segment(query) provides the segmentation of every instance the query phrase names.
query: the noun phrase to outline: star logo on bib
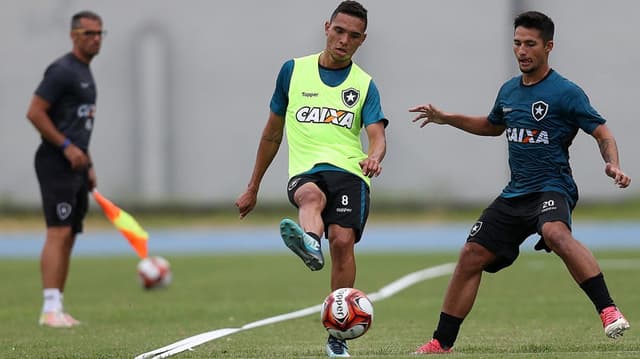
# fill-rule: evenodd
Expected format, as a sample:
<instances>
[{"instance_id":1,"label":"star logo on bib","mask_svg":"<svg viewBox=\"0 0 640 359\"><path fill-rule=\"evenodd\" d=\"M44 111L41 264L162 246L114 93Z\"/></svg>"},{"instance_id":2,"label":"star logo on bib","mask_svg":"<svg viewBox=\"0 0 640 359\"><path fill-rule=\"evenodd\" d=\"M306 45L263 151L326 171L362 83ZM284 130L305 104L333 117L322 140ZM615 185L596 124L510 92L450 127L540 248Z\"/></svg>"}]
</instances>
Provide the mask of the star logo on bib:
<instances>
[{"instance_id":1,"label":"star logo on bib","mask_svg":"<svg viewBox=\"0 0 640 359\"><path fill-rule=\"evenodd\" d=\"M350 108L352 107L358 102L360 94L359 91L353 88L349 88L342 91L342 100L345 105Z\"/></svg>"}]
</instances>

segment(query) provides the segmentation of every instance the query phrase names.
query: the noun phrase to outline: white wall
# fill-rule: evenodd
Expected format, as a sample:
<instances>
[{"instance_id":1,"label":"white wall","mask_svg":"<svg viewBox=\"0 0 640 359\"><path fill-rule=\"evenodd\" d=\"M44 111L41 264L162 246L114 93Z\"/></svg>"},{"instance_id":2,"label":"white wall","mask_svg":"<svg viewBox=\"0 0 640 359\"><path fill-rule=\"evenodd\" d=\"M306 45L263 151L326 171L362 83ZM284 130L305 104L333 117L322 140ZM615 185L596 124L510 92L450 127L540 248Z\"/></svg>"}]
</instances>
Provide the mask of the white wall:
<instances>
[{"instance_id":1,"label":"white wall","mask_svg":"<svg viewBox=\"0 0 640 359\"><path fill-rule=\"evenodd\" d=\"M118 201L155 202L174 200L203 205L230 205L246 185L251 172L260 134L267 118L269 102L279 68L285 60L324 49L323 25L338 1L287 0L211 1L124 0L96 1L1 0L0 37L4 55L0 73L0 204L39 205L39 195L32 159L40 138L23 115L48 63L72 48L68 35L70 15L86 8L101 13L109 34L92 66L98 85L98 108L92 149L101 191ZM607 3L595 0L537 1L475 0L362 1L369 10L368 37L355 60L373 76L382 96L383 109L390 120L387 156L382 177L374 180L374 195L378 198L420 201L486 201L497 195L508 180L505 138L478 138L447 127L431 126L419 130L406 110L411 106L429 101L446 110L482 115L489 112L500 84L518 72L511 54L512 21L514 10L534 2L536 10L547 12L556 22L556 47L551 56L552 67L583 87L616 135L624 168L632 177L640 175L640 163L633 158L640 150L635 134L640 128L635 116L640 84L637 66L640 62L634 13L640 10L640 3L632 0ZM603 164L592 138L580 132L572 149L572 165L584 199L608 199L640 194L634 187L624 191L617 190L603 174ZM287 150L284 145L264 179L260 200L285 201Z\"/></svg>"}]
</instances>

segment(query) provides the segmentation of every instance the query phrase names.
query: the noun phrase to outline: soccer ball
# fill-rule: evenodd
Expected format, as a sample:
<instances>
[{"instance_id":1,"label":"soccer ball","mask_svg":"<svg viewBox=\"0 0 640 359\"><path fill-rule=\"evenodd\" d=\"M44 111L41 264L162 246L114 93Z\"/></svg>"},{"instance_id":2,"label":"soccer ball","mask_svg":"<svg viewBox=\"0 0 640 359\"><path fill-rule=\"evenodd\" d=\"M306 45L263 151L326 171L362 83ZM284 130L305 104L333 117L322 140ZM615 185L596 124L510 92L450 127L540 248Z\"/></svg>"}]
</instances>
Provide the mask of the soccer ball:
<instances>
[{"instance_id":1,"label":"soccer ball","mask_svg":"<svg viewBox=\"0 0 640 359\"><path fill-rule=\"evenodd\" d=\"M354 288L341 288L334 291L327 296L322 305L321 314L321 319L322 323L331 336L344 340L357 338L365 334L372 324L373 316L373 307L371 302L364 292Z\"/></svg>"},{"instance_id":2,"label":"soccer ball","mask_svg":"<svg viewBox=\"0 0 640 359\"><path fill-rule=\"evenodd\" d=\"M165 258L157 256L153 256L142 259L137 266L137 273L141 284L145 289L149 289L165 287L171 283L172 275L169 262Z\"/></svg>"}]
</instances>

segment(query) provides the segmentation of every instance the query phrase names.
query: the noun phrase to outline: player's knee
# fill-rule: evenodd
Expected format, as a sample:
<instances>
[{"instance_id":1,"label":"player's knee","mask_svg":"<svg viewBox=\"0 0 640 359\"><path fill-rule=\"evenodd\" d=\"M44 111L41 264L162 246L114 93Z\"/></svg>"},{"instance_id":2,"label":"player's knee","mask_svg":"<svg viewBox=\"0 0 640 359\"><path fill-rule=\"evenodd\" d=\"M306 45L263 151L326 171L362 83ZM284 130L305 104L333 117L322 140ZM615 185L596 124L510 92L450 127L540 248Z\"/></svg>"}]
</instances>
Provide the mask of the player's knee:
<instances>
[{"instance_id":1,"label":"player's knee","mask_svg":"<svg viewBox=\"0 0 640 359\"><path fill-rule=\"evenodd\" d=\"M553 251L557 253L562 251L567 245L570 245L574 238L568 228L564 223L560 222L556 222L554 223L548 223L543 226L542 231L542 236L547 246Z\"/></svg>"},{"instance_id":2,"label":"player's knee","mask_svg":"<svg viewBox=\"0 0 640 359\"><path fill-rule=\"evenodd\" d=\"M459 261L462 267L468 270L473 271L481 271L489 264L495 259L495 255L481 245L472 242L468 242L462 249L460 254Z\"/></svg>"},{"instance_id":3,"label":"player's knee","mask_svg":"<svg viewBox=\"0 0 640 359\"><path fill-rule=\"evenodd\" d=\"M355 240L355 235L352 229L348 228L339 228L339 230L334 227L330 231L328 237L332 253L340 255L352 255L354 250Z\"/></svg>"},{"instance_id":4,"label":"player's knee","mask_svg":"<svg viewBox=\"0 0 640 359\"><path fill-rule=\"evenodd\" d=\"M46 236L48 241L54 242L60 244L64 244L68 245L73 244L75 237L71 226L52 226L47 228Z\"/></svg>"},{"instance_id":5,"label":"player's knee","mask_svg":"<svg viewBox=\"0 0 640 359\"><path fill-rule=\"evenodd\" d=\"M324 194L315 186L306 186L306 184L297 190L294 196L295 201L300 207L307 206L317 207L321 209L325 206L326 202L326 198Z\"/></svg>"},{"instance_id":6,"label":"player's knee","mask_svg":"<svg viewBox=\"0 0 640 359\"><path fill-rule=\"evenodd\" d=\"M343 251L347 251L353 248L354 242L352 238L348 238L347 236L336 236L332 238L329 238L330 245L332 250Z\"/></svg>"}]
</instances>

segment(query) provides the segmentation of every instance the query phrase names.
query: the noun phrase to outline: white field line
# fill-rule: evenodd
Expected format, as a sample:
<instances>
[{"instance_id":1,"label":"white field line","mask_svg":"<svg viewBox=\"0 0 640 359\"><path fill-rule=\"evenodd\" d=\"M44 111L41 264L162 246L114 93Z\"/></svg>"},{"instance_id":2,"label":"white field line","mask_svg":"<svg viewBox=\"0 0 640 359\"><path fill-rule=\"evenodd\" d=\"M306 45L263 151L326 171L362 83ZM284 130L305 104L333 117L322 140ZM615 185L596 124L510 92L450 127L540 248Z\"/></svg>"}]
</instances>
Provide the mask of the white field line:
<instances>
[{"instance_id":1,"label":"white field line","mask_svg":"<svg viewBox=\"0 0 640 359\"><path fill-rule=\"evenodd\" d=\"M167 358L184 351L191 350L197 346L216 339L242 331L302 317L320 312L322 305L320 304L314 306L272 317L267 318L246 324L239 328L229 328L219 329L195 335L149 352L138 355L134 359L154 359ZM454 262L441 265L410 273L390 283L374 293L367 294L371 301L376 301L385 299L394 295L398 292L407 288L419 282L452 273L455 266Z\"/></svg>"}]
</instances>

